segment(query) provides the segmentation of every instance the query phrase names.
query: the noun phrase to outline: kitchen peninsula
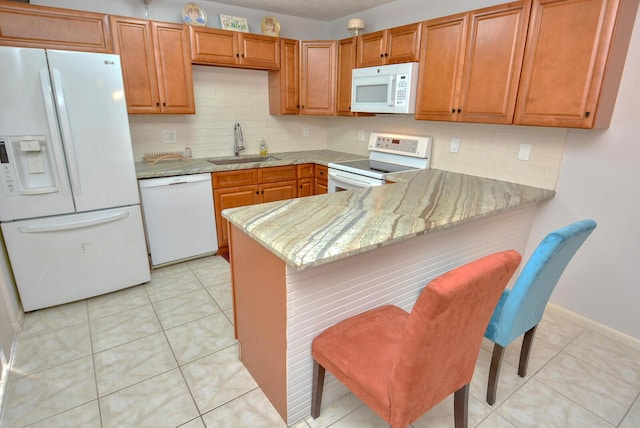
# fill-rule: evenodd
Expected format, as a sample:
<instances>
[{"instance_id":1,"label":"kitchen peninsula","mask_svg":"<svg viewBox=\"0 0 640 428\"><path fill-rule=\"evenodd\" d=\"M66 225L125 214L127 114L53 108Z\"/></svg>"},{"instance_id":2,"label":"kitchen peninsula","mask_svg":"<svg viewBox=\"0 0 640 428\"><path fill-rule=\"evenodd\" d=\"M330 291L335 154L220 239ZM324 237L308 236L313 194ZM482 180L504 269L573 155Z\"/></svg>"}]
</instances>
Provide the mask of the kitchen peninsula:
<instances>
[{"instance_id":1,"label":"kitchen peninsula","mask_svg":"<svg viewBox=\"0 0 640 428\"><path fill-rule=\"evenodd\" d=\"M379 305L392 303L409 311L422 288L433 278L455 267L490 253L505 249L525 250L533 217L540 203L553 197L554 191L439 170L431 169L392 176L390 185L225 210L222 214L231 222L230 247L236 334L241 346L241 359L285 421L290 424L308 416L310 411L312 369L311 340L323 330L341 320ZM347 390L329 375L325 383L324 402L328 404Z\"/></svg>"}]
</instances>

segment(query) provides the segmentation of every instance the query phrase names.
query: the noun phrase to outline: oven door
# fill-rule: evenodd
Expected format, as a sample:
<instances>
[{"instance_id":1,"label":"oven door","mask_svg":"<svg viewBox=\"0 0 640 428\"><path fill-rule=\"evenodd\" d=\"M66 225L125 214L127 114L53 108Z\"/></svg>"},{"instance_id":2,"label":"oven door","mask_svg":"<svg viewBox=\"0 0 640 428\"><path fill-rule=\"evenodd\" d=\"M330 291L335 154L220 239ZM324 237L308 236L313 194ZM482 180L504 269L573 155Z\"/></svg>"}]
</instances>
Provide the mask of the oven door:
<instances>
[{"instance_id":1,"label":"oven door","mask_svg":"<svg viewBox=\"0 0 640 428\"><path fill-rule=\"evenodd\" d=\"M374 178L334 169L330 168L328 171L329 178L328 179L328 193L334 193L339 191L352 190L383 185L386 181L383 179Z\"/></svg>"}]
</instances>

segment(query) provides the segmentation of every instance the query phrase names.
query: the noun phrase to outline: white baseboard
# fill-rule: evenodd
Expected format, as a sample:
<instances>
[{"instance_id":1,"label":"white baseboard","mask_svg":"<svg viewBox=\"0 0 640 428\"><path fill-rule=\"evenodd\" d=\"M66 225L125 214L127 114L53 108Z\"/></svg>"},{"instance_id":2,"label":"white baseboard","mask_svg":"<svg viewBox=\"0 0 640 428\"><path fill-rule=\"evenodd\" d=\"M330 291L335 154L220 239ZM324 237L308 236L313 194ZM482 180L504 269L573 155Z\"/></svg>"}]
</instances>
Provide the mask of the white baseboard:
<instances>
[{"instance_id":1,"label":"white baseboard","mask_svg":"<svg viewBox=\"0 0 640 428\"><path fill-rule=\"evenodd\" d=\"M550 303L546 306L548 310L570 320L571 321L584 327L603 335L611 338L628 346L640 351L640 340L613 329L576 313L570 311L555 304Z\"/></svg>"}]
</instances>

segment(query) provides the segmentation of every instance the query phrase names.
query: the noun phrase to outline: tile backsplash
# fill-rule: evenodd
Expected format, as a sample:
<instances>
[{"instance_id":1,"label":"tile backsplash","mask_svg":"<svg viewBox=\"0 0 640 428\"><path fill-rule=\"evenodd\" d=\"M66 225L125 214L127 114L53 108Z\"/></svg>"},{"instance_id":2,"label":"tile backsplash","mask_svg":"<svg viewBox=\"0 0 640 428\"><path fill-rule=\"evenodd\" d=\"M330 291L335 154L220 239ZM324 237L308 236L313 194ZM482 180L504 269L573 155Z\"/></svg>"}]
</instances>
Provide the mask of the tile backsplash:
<instances>
[{"instance_id":1,"label":"tile backsplash","mask_svg":"<svg viewBox=\"0 0 640 428\"><path fill-rule=\"evenodd\" d=\"M432 136L433 142L431 167L435 168L554 189L558 175L567 132L566 128L553 128L419 121L411 115L381 115L359 118L298 116L271 116L268 107L268 72L218 67L193 66L193 73L197 115L129 115L135 161L140 161L144 154L150 152L179 151L191 146L193 157L233 156L234 124L238 121L242 126L246 149L242 154L258 154L261 140L265 139L269 152L327 149L366 155L369 132L376 131ZM531 144L530 160L518 160L519 144ZM175 131L176 143L163 143L163 131ZM452 137L460 138L459 153L450 153L449 148ZM361 130L365 131L365 141L360 141L357 134Z\"/></svg>"}]
</instances>

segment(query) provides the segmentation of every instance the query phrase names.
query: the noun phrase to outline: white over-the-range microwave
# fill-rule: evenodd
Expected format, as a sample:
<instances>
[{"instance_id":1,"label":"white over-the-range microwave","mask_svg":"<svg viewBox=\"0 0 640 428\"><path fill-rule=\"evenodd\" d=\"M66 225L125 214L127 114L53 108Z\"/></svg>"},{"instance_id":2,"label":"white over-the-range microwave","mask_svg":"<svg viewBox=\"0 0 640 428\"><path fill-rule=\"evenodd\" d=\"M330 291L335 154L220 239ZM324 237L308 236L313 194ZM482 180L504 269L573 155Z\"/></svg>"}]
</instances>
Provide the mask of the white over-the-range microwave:
<instances>
[{"instance_id":1,"label":"white over-the-range microwave","mask_svg":"<svg viewBox=\"0 0 640 428\"><path fill-rule=\"evenodd\" d=\"M415 113L415 109L419 62L398 64L352 69L352 85L351 112L384 113L399 113L410 114Z\"/></svg>"}]
</instances>

